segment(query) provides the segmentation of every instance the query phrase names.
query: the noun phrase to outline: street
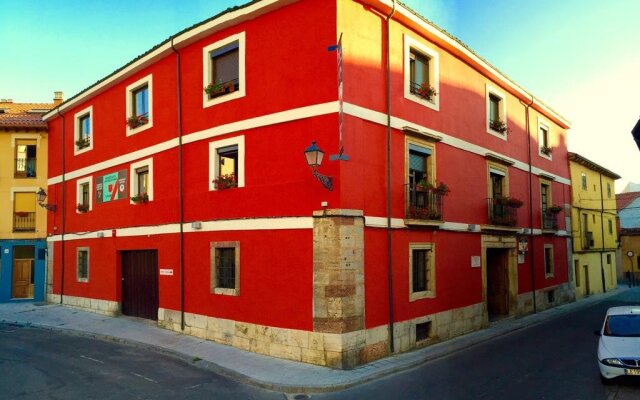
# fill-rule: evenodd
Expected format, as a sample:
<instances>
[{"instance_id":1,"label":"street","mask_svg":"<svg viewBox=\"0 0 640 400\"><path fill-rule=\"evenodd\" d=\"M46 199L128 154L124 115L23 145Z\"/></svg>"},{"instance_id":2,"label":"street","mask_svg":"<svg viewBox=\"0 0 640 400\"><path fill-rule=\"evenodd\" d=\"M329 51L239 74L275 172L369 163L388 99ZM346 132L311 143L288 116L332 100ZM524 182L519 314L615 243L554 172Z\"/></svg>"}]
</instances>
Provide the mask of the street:
<instances>
[{"instance_id":1,"label":"street","mask_svg":"<svg viewBox=\"0 0 640 400\"><path fill-rule=\"evenodd\" d=\"M577 311L569 313L545 323L507 335L413 369L338 393L315 395L315 399L351 399L355 398L378 399L516 399L520 400L531 399L640 399L640 381L622 380L608 387L601 384L596 360L597 336L592 332L600 328L607 307L640 303L637 291L629 291Z\"/></svg>"},{"instance_id":2,"label":"street","mask_svg":"<svg viewBox=\"0 0 640 400\"><path fill-rule=\"evenodd\" d=\"M0 324L0 399L191 399L283 399L283 395L236 382L172 357L136 347L28 327Z\"/></svg>"},{"instance_id":3,"label":"street","mask_svg":"<svg viewBox=\"0 0 640 400\"><path fill-rule=\"evenodd\" d=\"M412 369L338 392L310 394L313 399L574 399L640 399L640 380L620 380L607 387L600 382L596 360L597 336L592 332L600 327L605 310L611 306L640 303L640 294L634 289L578 310L565 313L547 322L500 337ZM0 398L40 399L44 398L67 399L169 399L275 399L296 398L235 381L199 367L198 360L188 362L147 349L26 326L0 323Z\"/></svg>"}]
</instances>

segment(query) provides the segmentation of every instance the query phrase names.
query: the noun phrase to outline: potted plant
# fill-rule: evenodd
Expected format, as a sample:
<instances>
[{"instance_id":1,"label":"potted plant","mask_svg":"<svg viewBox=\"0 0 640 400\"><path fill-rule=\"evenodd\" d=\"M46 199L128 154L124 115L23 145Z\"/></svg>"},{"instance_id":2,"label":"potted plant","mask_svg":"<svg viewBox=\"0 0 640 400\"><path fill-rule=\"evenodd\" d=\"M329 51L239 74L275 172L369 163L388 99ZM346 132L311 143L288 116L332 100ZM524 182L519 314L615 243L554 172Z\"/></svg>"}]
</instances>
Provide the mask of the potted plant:
<instances>
[{"instance_id":1,"label":"potted plant","mask_svg":"<svg viewBox=\"0 0 640 400\"><path fill-rule=\"evenodd\" d=\"M546 146L542 146L540 150L541 153L546 155L549 156L550 156L552 152L551 148Z\"/></svg>"},{"instance_id":2,"label":"potted plant","mask_svg":"<svg viewBox=\"0 0 640 400\"><path fill-rule=\"evenodd\" d=\"M498 132L502 134L508 133L512 132L511 131L507 126L505 122L500 120L501 119L497 119L493 121L490 121L490 125L489 123L491 129Z\"/></svg>"},{"instance_id":3,"label":"potted plant","mask_svg":"<svg viewBox=\"0 0 640 400\"><path fill-rule=\"evenodd\" d=\"M209 96L211 98L218 96L227 92L228 88L227 84L222 85L224 84L219 80L217 82L213 82L208 85L204 87L204 90Z\"/></svg>"},{"instance_id":4,"label":"potted plant","mask_svg":"<svg viewBox=\"0 0 640 400\"><path fill-rule=\"evenodd\" d=\"M523 203L524 202L516 198L512 198L508 197L507 200L506 205L509 207L514 208L518 208L522 207Z\"/></svg>"},{"instance_id":5,"label":"potted plant","mask_svg":"<svg viewBox=\"0 0 640 400\"><path fill-rule=\"evenodd\" d=\"M89 206L88 204L78 203L77 206L77 211L83 213L89 211Z\"/></svg>"},{"instance_id":6,"label":"potted plant","mask_svg":"<svg viewBox=\"0 0 640 400\"><path fill-rule=\"evenodd\" d=\"M138 204L143 203L147 203L149 200L148 194L145 192L141 193L138 193L138 194L131 197L131 199L133 202Z\"/></svg>"},{"instance_id":7,"label":"potted plant","mask_svg":"<svg viewBox=\"0 0 640 400\"><path fill-rule=\"evenodd\" d=\"M416 94L421 97L429 101L432 101L433 99L437 94L435 88L426 83L421 83L419 87L416 90Z\"/></svg>"},{"instance_id":8,"label":"potted plant","mask_svg":"<svg viewBox=\"0 0 640 400\"><path fill-rule=\"evenodd\" d=\"M212 182L218 190L219 189L225 189L234 188L238 186L236 176L233 174L222 174L224 175L220 175L215 179Z\"/></svg>"},{"instance_id":9,"label":"potted plant","mask_svg":"<svg viewBox=\"0 0 640 400\"><path fill-rule=\"evenodd\" d=\"M425 192L430 190L433 189L433 185L425 179L421 179L416 185L415 188L416 191L421 192Z\"/></svg>"},{"instance_id":10,"label":"potted plant","mask_svg":"<svg viewBox=\"0 0 640 400\"><path fill-rule=\"evenodd\" d=\"M441 195L447 196L446 195L450 192L450 188L444 182L440 182L435 188L435 192Z\"/></svg>"},{"instance_id":11,"label":"potted plant","mask_svg":"<svg viewBox=\"0 0 640 400\"><path fill-rule=\"evenodd\" d=\"M563 208L561 206L557 205L554 205L549 207L548 206L547 211L548 213L557 214L561 212Z\"/></svg>"},{"instance_id":12,"label":"potted plant","mask_svg":"<svg viewBox=\"0 0 640 400\"><path fill-rule=\"evenodd\" d=\"M90 144L90 137L84 137L75 141L75 143L78 149L81 149L89 146Z\"/></svg>"},{"instance_id":13,"label":"potted plant","mask_svg":"<svg viewBox=\"0 0 640 400\"><path fill-rule=\"evenodd\" d=\"M126 119L126 124L130 127L128 128L133 129L137 127L145 124L148 123L148 117L145 115L141 115L137 116L133 116Z\"/></svg>"}]
</instances>

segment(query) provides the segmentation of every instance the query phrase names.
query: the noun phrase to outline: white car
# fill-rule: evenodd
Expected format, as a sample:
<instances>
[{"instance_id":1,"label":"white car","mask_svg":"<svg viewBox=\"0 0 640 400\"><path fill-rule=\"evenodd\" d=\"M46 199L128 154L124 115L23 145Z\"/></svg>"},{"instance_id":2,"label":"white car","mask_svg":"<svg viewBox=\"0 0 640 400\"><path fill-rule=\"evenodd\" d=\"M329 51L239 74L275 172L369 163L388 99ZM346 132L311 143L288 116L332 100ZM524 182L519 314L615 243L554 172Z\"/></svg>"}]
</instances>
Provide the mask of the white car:
<instances>
[{"instance_id":1,"label":"white car","mask_svg":"<svg viewBox=\"0 0 640 400\"><path fill-rule=\"evenodd\" d=\"M605 383L616 377L627 375L634 376L640 376L640 305L636 306L629 306L613 307L608 309L601 330L594 332L600 336L598 347L598 363L602 380Z\"/></svg>"}]
</instances>

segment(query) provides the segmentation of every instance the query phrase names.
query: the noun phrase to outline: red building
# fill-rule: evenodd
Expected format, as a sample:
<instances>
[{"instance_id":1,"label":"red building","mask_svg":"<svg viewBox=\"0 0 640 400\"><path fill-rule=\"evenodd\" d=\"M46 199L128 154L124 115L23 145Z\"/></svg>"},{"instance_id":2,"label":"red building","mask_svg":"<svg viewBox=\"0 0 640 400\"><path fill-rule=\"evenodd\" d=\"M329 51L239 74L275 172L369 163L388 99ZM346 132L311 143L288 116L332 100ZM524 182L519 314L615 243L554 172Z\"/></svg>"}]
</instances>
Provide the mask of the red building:
<instances>
[{"instance_id":1,"label":"red building","mask_svg":"<svg viewBox=\"0 0 640 400\"><path fill-rule=\"evenodd\" d=\"M107 313L119 313L157 319L160 326L265 354L333 367L346 368L482 328L494 319L525 314L571 300L564 207L570 203L566 139L567 121L450 36L398 3L376 0L262 0L231 9L175 35L46 114L50 138L48 202L57 205L57 212L49 214L48 228L53 273L50 300ZM322 165L309 169L303 153L314 140L326 153Z\"/></svg>"}]
</instances>

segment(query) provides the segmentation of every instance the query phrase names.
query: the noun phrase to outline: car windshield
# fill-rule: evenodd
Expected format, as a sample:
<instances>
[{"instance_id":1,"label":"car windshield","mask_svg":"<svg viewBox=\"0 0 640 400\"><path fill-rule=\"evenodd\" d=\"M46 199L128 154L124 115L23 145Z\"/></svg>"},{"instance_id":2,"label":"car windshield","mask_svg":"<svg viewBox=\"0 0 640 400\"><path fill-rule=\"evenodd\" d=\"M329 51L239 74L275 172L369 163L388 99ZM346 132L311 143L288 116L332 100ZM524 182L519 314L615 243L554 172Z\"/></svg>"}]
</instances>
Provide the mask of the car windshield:
<instances>
[{"instance_id":1,"label":"car windshield","mask_svg":"<svg viewBox=\"0 0 640 400\"><path fill-rule=\"evenodd\" d=\"M609 315L605 323L604 332L605 336L628 337L640 337L640 314L636 314L632 315Z\"/></svg>"}]
</instances>

